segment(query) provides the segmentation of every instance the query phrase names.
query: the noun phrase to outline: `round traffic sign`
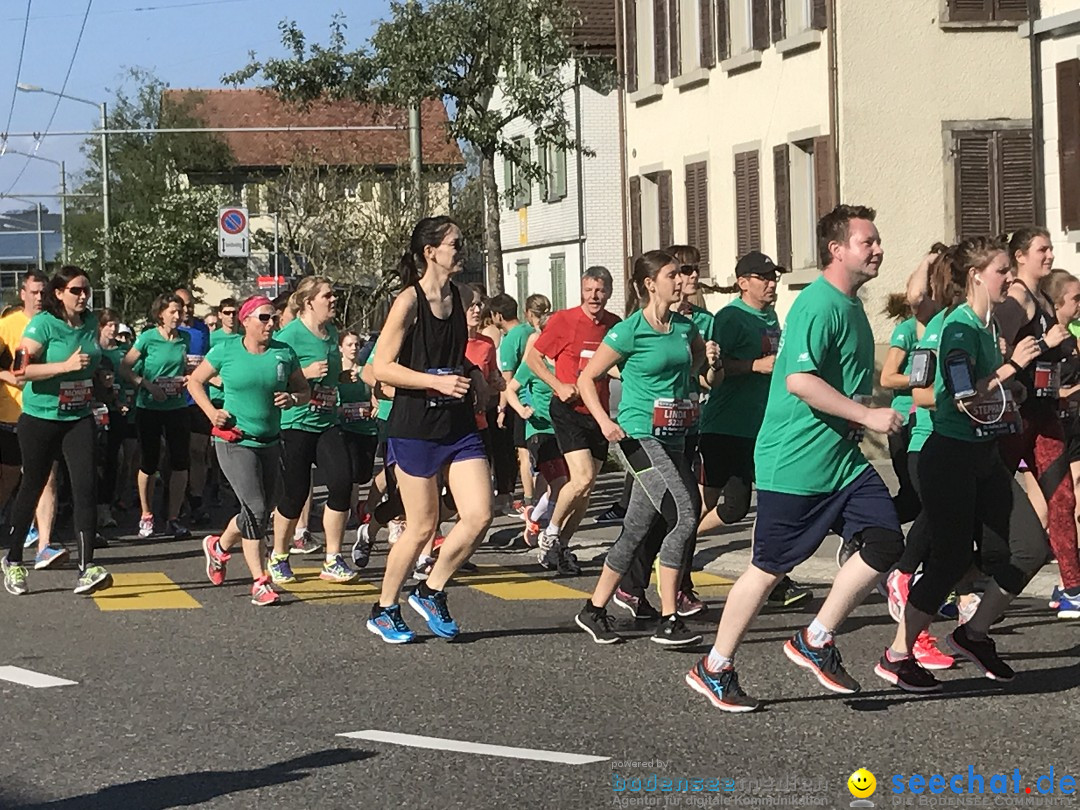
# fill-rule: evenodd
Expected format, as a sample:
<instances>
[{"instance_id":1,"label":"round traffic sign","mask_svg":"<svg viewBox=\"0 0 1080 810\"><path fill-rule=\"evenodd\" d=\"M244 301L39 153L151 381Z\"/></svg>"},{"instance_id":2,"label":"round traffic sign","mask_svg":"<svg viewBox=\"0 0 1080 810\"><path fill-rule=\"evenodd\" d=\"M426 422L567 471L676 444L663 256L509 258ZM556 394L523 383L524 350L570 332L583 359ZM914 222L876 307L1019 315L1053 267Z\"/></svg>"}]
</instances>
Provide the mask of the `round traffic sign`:
<instances>
[{"instance_id":1,"label":"round traffic sign","mask_svg":"<svg viewBox=\"0 0 1080 810\"><path fill-rule=\"evenodd\" d=\"M230 209L223 212L220 218L220 225L222 230L229 234L234 235L242 233L245 229L247 224L246 217L242 211L237 209Z\"/></svg>"}]
</instances>

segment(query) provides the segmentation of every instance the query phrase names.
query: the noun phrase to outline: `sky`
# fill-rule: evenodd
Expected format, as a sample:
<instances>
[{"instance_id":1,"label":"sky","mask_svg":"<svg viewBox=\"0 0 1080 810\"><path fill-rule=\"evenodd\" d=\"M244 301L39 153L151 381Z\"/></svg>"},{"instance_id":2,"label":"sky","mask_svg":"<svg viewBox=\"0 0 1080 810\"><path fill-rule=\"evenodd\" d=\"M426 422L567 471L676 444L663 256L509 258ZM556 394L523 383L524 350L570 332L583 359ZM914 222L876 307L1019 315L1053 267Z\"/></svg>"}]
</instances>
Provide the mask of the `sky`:
<instances>
[{"instance_id":1,"label":"sky","mask_svg":"<svg viewBox=\"0 0 1080 810\"><path fill-rule=\"evenodd\" d=\"M247 65L250 50L260 57L285 55L277 25L284 19L294 20L313 42L325 42L333 14L345 13L350 45L361 45L368 40L376 21L388 15L389 0L30 0L30 14L23 41L28 0L0 0L0 133L44 133L55 110L50 131L90 130L98 126L99 113L88 105L40 93L16 92L18 81L97 102L111 100L131 67L147 68L173 88L220 88L222 76ZM59 167L42 160L30 160L10 152L0 155L0 194L56 193L59 188ZM36 153L43 158L66 162L69 190L75 183L82 166L81 137L47 137L40 140ZM7 149L34 152L34 136L7 137ZM26 202L0 198L0 210L28 207ZM51 210L58 210L59 199L42 200ZM79 39L88 3L90 10Z\"/></svg>"}]
</instances>

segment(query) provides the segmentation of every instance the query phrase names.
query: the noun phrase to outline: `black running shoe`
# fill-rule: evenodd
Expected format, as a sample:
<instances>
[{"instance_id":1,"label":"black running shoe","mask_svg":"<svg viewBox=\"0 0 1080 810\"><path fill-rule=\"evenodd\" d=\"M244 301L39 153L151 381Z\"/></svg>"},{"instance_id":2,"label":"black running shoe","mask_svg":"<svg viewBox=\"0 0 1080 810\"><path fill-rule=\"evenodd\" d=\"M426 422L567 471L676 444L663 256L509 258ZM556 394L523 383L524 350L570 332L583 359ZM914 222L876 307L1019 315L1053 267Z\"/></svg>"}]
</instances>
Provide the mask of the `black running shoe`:
<instances>
[{"instance_id":1,"label":"black running shoe","mask_svg":"<svg viewBox=\"0 0 1080 810\"><path fill-rule=\"evenodd\" d=\"M732 666L728 666L717 672L709 670L706 665L707 658L703 658L685 675L685 681L690 688L706 697L715 707L727 712L748 712L757 710L761 705L759 701L747 695L739 685L737 674Z\"/></svg>"},{"instance_id":2,"label":"black running shoe","mask_svg":"<svg viewBox=\"0 0 1080 810\"><path fill-rule=\"evenodd\" d=\"M587 603L575 618L575 623L589 634L596 644L613 644L622 640L621 636L614 632L612 620L605 608L594 608L591 603Z\"/></svg>"},{"instance_id":3,"label":"black running shoe","mask_svg":"<svg viewBox=\"0 0 1080 810\"><path fill-rule=\"evenodd\" d=\"M637 597L618 588L612 600L614 604L630 612L635 620L644 621L642 620L657 621L661 618L661 613L649 602L645 596Z\"/></svg>"},{"instance_id":4,"label":"black running shoe","mask_svg":"<svg viewBox=\"0 0 1080 810\"><path fill-rule=\"evenodd\" d=\"M564 547L560 547L558 551L558 560L556 567L558 574L565 576L578 576L582 574L582 569L575 555Z\"/></svg>"},{"instance_id":5,"label":"black running shoe","mask_svg":"<svg viewBox=\"0 0 1080 810\"><path fill-rule=\"evenodd\" d=\"M625 511L617 504L612 504L608 509L595 518L595 525L611 525L621 523L625 517Z\"/></svg>"},{"instance_id":6,"label":"black running shoe","mask_svg":"<svg viewBox=\"0 0 1080 810\"><path fill-rule=\"evenodd\" d=\"M993 639L988 636L981 640L972 639L968 633L966 624L958 626L946 639L948 646L956 653L963 656L976 665L988 679L1004 682L1010 682L1015 676L1015 671L1006 663L1002 660L996 651L996 645Z\"/></svg>"},{"instance_id":7,"label":"black running shoe","mask_svg":"<svg viewBox=\"0 0 1080 810\"><path fill-rule=\"evenodd\" d=\"M767 606L780 608L793 606L812 597L812 589L795 583L790 577L785 575L776 585L767 598Z\"/></svg>"},{"instance_id":8,"label":"black running shoe","mask_svg":"<svg viewBox=\"0 0 1080 810\"><path fill-rule=\"evenodd\" d=\"M821 647L814 647L807 642L804 630L800 630L785 644L784 651L788 658L797 665L814 673L821 685L832 691L844 694L851 694L860 691L860 684L848 674L843 666L841 656L833 641Z\"/></svg>"},{"instance_id":9,"label":"black running shoe","mask_svg":"<svg viewBox=\"0 0 1080 810\"><path fill-rule=\"evenodd\" d=\"M666 618L662 618L658 625L657 629L651 637L652 642L671 647L678 647L696 644L702 642L702 634L691 631L676 613Z\"/></svg>"},{"instance_id":10,"label":"black running shoe","mask_svg":"<svg viewBox=\"0 0 1080 810\"><path fill-rule=\"evenodd\" d=\"M846 540L842 539L837 549L836 562L838 568L842 568L848 559L860 550L861 546L856 539Z\"/></svg>"},{"instance_id":11,"label":"black running shoe","mask_svg":"<svg viewBox=\"0 0 1080 810\"><path fill-rule=\"evenodd\" d=\"M887 654L883 654L874 670L879 677L905 691L916 693L939 692L942 687L941 683L927 670L922 667L912 655L895 662L891 661Z\"/></svg>"}]
</instances>

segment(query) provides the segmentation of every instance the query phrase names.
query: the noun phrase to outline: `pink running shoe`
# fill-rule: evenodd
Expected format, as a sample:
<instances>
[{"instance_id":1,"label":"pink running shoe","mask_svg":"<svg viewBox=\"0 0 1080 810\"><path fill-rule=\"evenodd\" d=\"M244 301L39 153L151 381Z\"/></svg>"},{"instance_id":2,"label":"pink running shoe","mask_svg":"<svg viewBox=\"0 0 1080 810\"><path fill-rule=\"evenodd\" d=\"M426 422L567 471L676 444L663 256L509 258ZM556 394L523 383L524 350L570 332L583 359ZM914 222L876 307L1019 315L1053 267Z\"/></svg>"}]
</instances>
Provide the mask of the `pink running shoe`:
<instances>
[{"instance_id":1,"label":"pink running shoe","mask_svg":"<svg viewBox=\"0 0 1080 810\"><path fill-rule=\"evenodd\" d=\"M270 583L270 577L264 576L254 581L252 588L252 593L251 604L258 606L265 606L280 604L280 597L278 593L274 591Z\"/></svg>"},{"instance_id":2,"label":"pink running shoe","mask_svg":"<svg viewBox=\"0 0 1080 810\"><path fill-rule=\"evenodd\" d=\"M955 662L955 658L941 651L936 644L937 639L924 630L917 638L913 648L914 657L923 668L929 670L941 670L951 668Z\"/></svg>"},{"instance_id":3,"label":"pink running shoe","mask_svg":"<svg viewBox=\"0 0 1080 810\"><path fill-rule=\"evenodd\" d=\"M893 620L897 622L901 621L908 597L912 576L895 569L887 576L886 583L888 611Z\"/></svg>"},{"instance_id":4,"label":"pink running shoe","mask_svg":"<svg viewBox=\"0 0 1080 810\"><path fill-rule=\"evenodd\" d=\"M219 541L221 537L214 535L205 537L202 544L206 561L206 571L208 578L213 585L219 586L224 583L226 575L226 564L231 555L221 549Z\"/></svg>"}]
</instances>

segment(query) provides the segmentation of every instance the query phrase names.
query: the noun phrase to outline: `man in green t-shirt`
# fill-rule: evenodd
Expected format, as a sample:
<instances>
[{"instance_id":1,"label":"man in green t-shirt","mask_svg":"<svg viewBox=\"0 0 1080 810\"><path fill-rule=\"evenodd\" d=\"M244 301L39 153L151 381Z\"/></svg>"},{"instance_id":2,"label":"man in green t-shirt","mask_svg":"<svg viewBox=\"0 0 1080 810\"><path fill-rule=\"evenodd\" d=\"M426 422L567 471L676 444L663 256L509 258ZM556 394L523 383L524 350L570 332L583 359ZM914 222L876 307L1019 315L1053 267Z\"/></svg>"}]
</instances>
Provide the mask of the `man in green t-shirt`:
<instances>
[{"instance_id":1,"label":"man in green t-shirt","mask_svg":"<svg viewBox=\"0 0 1080 810\"><path fill-rule=\"evenodd\" d=\"M755 450L758 499L751 563L729 593L713 649L686 676L687 684L723 711L753 711L761 705L740 688L733 664L736 649L769 593L784 576L815 553L830 531L857 541L861 549L845 563L816 618L784 645L784 654L797 665L811 671L825 688L843 694L858 692L861 686L845 671L832 637L843 621L899 558L903 548L903 537L887 486L859 450L864 429L891 435L901 429L902 419L892 408L868 408L874 369L874 338L857 292L864 283L876 277L884 254L871 208L841 205L818 221L818 250L824 273L798 296L789 313L775 363L765 414Z\"/></svg>"}]
</instances>

